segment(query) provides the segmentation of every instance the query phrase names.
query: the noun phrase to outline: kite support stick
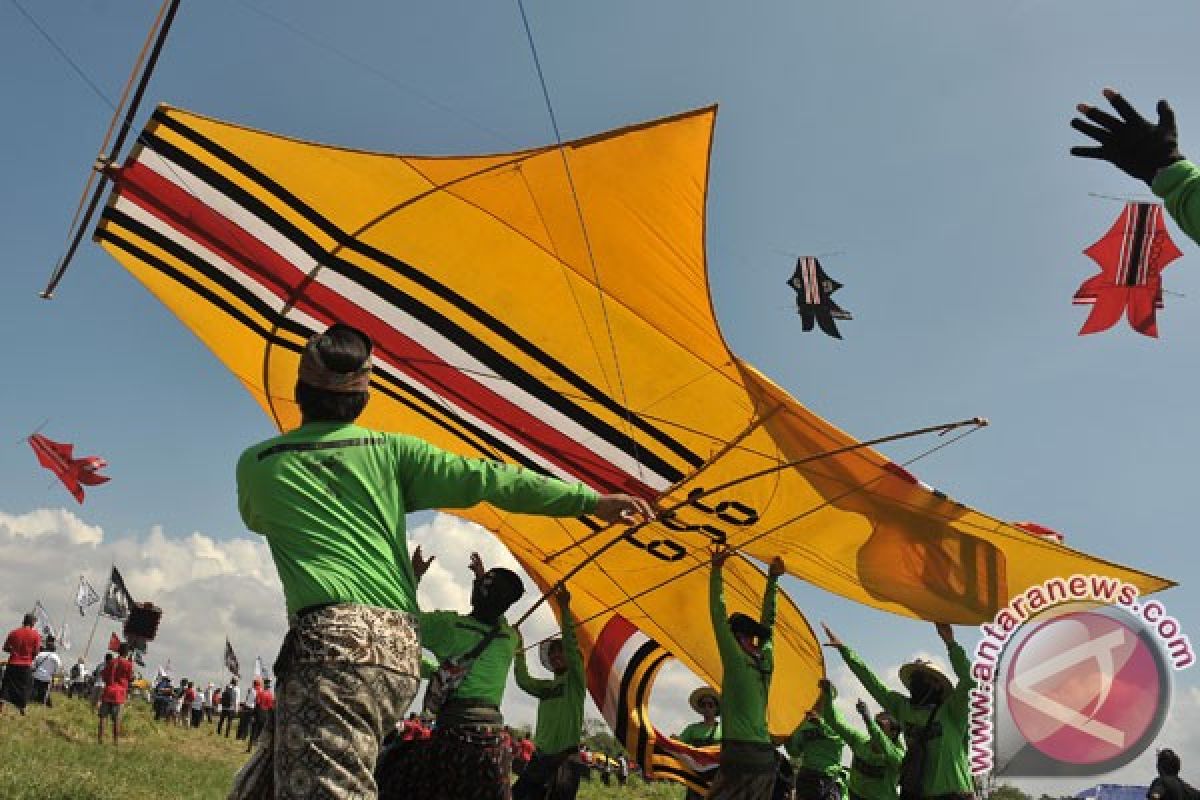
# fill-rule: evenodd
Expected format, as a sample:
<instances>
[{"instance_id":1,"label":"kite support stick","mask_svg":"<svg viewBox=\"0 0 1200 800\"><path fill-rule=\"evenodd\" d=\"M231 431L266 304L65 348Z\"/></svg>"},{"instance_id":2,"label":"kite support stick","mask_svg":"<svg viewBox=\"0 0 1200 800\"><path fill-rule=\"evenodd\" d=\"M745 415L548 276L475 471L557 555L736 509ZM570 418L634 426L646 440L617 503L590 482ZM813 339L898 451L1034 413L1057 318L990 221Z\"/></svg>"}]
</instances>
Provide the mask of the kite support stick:
<instances>
[{"instance_id":1,"label":"kite support stick","mask_svg":"<svg viewBox=\"0 0 1200 800\"><path fill-rule=\"evenodd\" d=\"M708 465L718 460L735 448L751 434L782 409L781 404L774 407L766 413L757 417L739 433L729 441L723 443L722 447L708 458L703 464L689 475L679 480L659 495L667 494L673 491L683 484L691 480ZM609 524L589 534L582 539L548 555L544 560L548 565L561 555L586 543L613 527ZM678 506L669 509L666 513L674 511Z\"/></svg>"},{"instance_id":2,"label":"kite support stick","mask_svg":"<svg viewBox=\"0 0 1200 800\"><path fill-rule=\"evenodd\" d=\"M759 470L689 495L688 499L662 510L662 515L668 515L694 501L747 482L829 457L843 454L864 448L931 433L936 433L940 436L965 426L985 427L989 424L987 418L974 417L969 419L911 430L856 443ZM580 541L549 555L544 562L549 563L567 551L580 546L611 527L609 526L592 533ZM706 463L710 463L733 447L729 445ZM594 558L595 553L582 563ZM750 432L751 428L744 432L743 436ZM778 406L771 413L778 411Z\"/></svg>"},{"instance_id":3,"label":"kite support stick","mask_svg":"<svg viewBox=\"0 0 1200 800\"><path fill-rule=\"evenodd\" d=\"M163 47L181 0L165 0L156 18L157 34L152 26L150 37L154 37L154 42L114 142L109 152L99 154L102 159L115 160L127 137ZM65 253L57 265L47 285L40 294L41 299L52 299L55 290L69 266L85 234L106 187L108 176L102 172L81 219L77 208L75 219L78 223ZM105 138L106 143L113 130L113 124L120 113L120 105L118 105ZM145 44L134 69L135 75L145 53ZM128 83L122 97L123 103L129 87ZM83 190L86 197L88 186ZM131 73L130 84L134 80Z\"/></svg>"},{"instance_id":4,"label":"kite support stick","mask_svg":"<svg viewBox=\"0 0 1200 800\"><path fill-rule=\"evenodd\" d=\"M801 512L790 518L761 532L741 543L743 547L773 533L783 527L791 524L835 503L844 498L864 489L882 478L882 474L852 486L836 496ZM576 626L579 627L678 580L704 567L709 562L702 560L682 572L629 596L624 600L587 618L575 621ZM971 425L975 427L947 441L930 448L900 465L907 466L944 448L977 431L988 424L986 419L977 417L944 426L935 426L922 431L931 432L944 428L951 429ZM537 642L526 646L526 650L541 643ZM530 615L528 613L521 618L522 622ZM545 594L538 604L546 598ZM565 578L558 583L565 582Z\"/></svg>"},{"instance_id":5,"label":"kite support stick","mask_svg":"<svg viewBox=\"0 0 1200 800\"><path fill-rule=\"evenodd\" d=\"M982 417L974 417L969 419L927 427L881 437L809 456L744 475L689 496L687 501L682 501L664 510L662 515L668 515L698 499L761 477L824 458L880 444L930 433L942 435L961 427L972 426L977 430L988 425L988 421ZM645 520L629 528L607 542L567 572L522 615L513 626L518 627L531 616L533 612L572 577L577 574L588 564L631 534L650 524L653 520ZM827 501L800 516L805 516L867 485L870 481L853 487L842 495ZM761 534L748 541L753 541L765 534ZM689 574L690 570L677 577Z\"/></svg>"}]
</instances>

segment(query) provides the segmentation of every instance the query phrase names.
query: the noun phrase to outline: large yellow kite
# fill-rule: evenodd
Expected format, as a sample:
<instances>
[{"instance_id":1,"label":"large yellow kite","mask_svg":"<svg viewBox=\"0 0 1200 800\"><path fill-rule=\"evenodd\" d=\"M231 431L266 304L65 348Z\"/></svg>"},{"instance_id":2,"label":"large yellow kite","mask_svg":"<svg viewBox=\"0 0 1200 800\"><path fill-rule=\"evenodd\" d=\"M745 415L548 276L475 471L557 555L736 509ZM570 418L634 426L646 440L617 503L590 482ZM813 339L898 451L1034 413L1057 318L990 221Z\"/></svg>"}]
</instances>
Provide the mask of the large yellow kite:
<instances>
[{"instance_id":1,"label":"large yellow kite","mask_svg":"<svg viewBox=\"0 0 1200 800\"><path fill-rule=\"evenodd\" d=\"M417 157L364 152L304 142L161 106L121 172L95 237L221 359L283 430L300 422L292 396L300 349L307 337L337 320L365 329L376 343L373 393L362 424L414 434L455 452L510 462L599 489L654 497L673 513L637 531L605 530L593 519L562 520L509 516L486 506L462 513L499 536L543 588L568 574L589 655L602 638L634 648L635 633L716 686L722 673L707 612L708 549L722 542L759 561L783 555L790 575L880 610L931 620L973 625L991 617L1011 596L1050 577L1100 573L1129 581L1148 593L1171 585L1167 581L1070 550L949 499L815 415L731 352L721 335L710 302L704 254L705 199L714 108L704 109L552 147L487 156ZM800 612L789 602L781 604L769 722L773 733L788 733L811 703L823 668L819 646ZM765 578L752 560L738 558L726 569L729 610L756 614ZM614 652L592 659L593 688L636 709L604 669L648 669Z\"/></svg>"}]
</instances>

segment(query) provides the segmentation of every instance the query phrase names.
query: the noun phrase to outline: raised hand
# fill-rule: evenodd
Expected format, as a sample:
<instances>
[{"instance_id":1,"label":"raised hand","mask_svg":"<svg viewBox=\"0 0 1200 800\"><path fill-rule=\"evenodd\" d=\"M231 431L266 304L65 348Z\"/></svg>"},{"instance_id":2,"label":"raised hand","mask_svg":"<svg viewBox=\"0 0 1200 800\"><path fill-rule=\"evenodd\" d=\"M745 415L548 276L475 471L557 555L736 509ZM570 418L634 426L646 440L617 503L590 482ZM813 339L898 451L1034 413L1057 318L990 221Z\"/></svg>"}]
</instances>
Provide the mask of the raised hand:
<instances>
[{"instance_id":1,"label":"raised hand","mask_svg":"<svg viewBox=\"0 0 1200 800\"><path fill-rule=\"evenodd\" d=\"M621 523L628 524L633 524L640 521L649 521L655 519L656 514L652 505L644 499L625 494L601 495L592 514L605 522L611 524Z\"/></svg>"},{"instance_id":2,"label":"raised hand","mask_svg":"<svg viewBox=\"0 0 1200 800\"><path fill-rule=\"evenodd\" d=\"M829 627L828 625L822 622L822 627L828 640L824 643L824 646L836 648L841 648L844 644Z\"/></svg>"},{"instance_id":3,"label":"raised hand","mask_svg":"<svg viewBox=\"0 0 1200 800\"><path fill-rule=\"evenodd\" d=\"M469 567L476 579L482 579L486 572L484 565L481 558L477 552L474 552L470 554Z\"/></svg>"},{"instance_id":4,"label":"raised hand","mask_svg":"<svg viewBox=\"0 0 1200 800\"><path fill-rule=\"evenodd\" d=\"M556 601L561 607L565 607L569 604L571 597L570 591L565 584L557 584L556 588L554 592L554 597Z\"/></svg>"},{"instance_id":5,"label":"raised hand","mask_svg":"<svg viewBox=\"0 0 1200 800\"><path fill-rule=\"evenodd\" d=\"M777 578L783 575L787 569L784 560L779 555L773 558L770 564L768 574L772 578Z\"/></svg>"},{"instance_id":6,"label":"raised hand","mask_svg":"<svg viewBox=\"0 0 1200 800\"><path fill-rule=\"evenodd\" d=\"M952 626L947 623L934 623L938 634L945 644L949 645L955 642L955 638Z\"/></svg>"},{"instance_id":7,"label":"raised hand","mask_svg":"<svg viewBox=\"0 0 1200 800\"><path fill-rule=\"evenodd\" d=\"M411 558L413 570L415 577L419 581L429 568L437 556L431 556L427 559L423 557L422 549L419 544L413 552Z\"/></svg>"},{"instance_id":8,"label":"raised hand","mask_svg":"<svg viewBox=\"0 0 1200 800\"><path fill-rule=\"evenodd\" d=\"M712 551L712 565L714 569L721 569L734 551L727 545L722 544L714 547Z\"/></svg>"},{"instance_id":9,"label":"raised hand","mask_svg":"<svg viewBox=\"0 0 1200 800\"><path fill-rule=\"evenodd\" d=\"M868 706L863 699L859 699L856 704L855 708L865 721L870 719Z\"/></svg>"},{"instance_id":10,"label":"raised hand","mask_svg":"<svg viewBox=\"0 0 1200 800\"><path fill-rule=\"evenodd\" d=\"M1158 122L1154 125L1145 119L1115 90L1106 87L1102 93L1116 111L1119 118L1087 104L1077 104L1077 111L1089 120L1073 119L1070 124L1074 128L1098 142L1098 146L1077 146L1070 149L1071 155L1108 161L1131 176L1150 184L1159 170L1184 158L1178 148L1178 136L1174 113L1165 99L1157 103Z\"/></svg>"}]
</instances>

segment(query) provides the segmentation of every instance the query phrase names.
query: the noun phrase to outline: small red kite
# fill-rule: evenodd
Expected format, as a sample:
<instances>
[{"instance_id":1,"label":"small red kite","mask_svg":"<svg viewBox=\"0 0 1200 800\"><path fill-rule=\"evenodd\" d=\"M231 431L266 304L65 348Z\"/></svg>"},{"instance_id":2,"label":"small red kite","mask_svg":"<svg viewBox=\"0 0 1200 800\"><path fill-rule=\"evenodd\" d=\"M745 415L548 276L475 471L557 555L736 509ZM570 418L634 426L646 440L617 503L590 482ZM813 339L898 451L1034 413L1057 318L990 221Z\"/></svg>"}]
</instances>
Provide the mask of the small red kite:
<instances>
[{"instance_id":1,"label":"small red kite","mask_svg":"<svg viewBox=\"0 0 1200 800\"><path fill-rule=\"evenodd\" d=\"M1083 252L1101 266L1101 272L1085 281L1074 296L1073 303L1094 305L1079 334L1097 333L1111 328L1125 312L1131 328L1145 335L1157 338L1156 309L1163 307L1161 271L1182 254L1170 238L1164 223L1161 204L1129 202L1110 230L1099 240Z\"/></svg>"},{"instance_id":2,"label":"small red kite","mask_svg":"<svg viewBox=\"0 0 1200 800\"><path fill-rule=\"evenodd\" d=\"M109 481L110 477L98 473L108 465L104 459L94 456L73 458L73 444L55 442L40 434L32 434L28 440L40 464L55 474L81 505L84 500L84 485L95 486Z\"/></svg>"},{"instance_id":3,"label":"small red kite","mask_svg":"<svg viewBox=\"0 0 1200 800\"><path fill-rule=\"evenodd\" d=\"M107 650L114 652L120 651L121 641L115 632L110 634L110 638Z\"/></svg>"}]
</instances>

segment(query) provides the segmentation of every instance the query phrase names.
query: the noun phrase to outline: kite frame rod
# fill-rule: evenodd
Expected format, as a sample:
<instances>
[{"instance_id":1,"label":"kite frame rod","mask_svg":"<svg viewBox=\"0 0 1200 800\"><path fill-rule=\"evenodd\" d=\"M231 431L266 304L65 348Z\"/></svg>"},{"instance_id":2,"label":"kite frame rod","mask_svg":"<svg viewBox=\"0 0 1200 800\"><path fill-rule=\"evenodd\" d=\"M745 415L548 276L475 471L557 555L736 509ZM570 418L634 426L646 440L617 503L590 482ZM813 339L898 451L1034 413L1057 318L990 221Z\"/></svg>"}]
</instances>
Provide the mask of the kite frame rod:
<instances>
[{"instance_id":1,"label":"kite frame rod","mask_svg":"<svg viewBox=\"0 0 1200 800\"><path fill-rule=\"evenodd\" d=\"M977 430L988 425L988 421L980 416L968 419L916 429L860 442L826 451L743 475L689 496L687 501L681 501L663 510L662 515L670 514L696 500L752 480L829 457L884 443L936 432L941 435L962 427L973 426ZM572 577L577 574L588 564L633 533L649 525L654 520L645 520L628 528L590 554L555 583L513 624L517 628L530 617L532 613ZM809 512L818 510L868 484L862 483L839 496L826 501ZM587 538L593 538L602 531L597 531ZM586 539L572 546L579 547ZM690 574L690 570L679 576Z\"/></svg>"},{"instance_id":2,"label":"kite frame rod","mask_svg":"<svg viewBox=\"0 0 1200 800\"><path fill-rule=\"evenodd\" d=\"M882 474L852 486L836 496L803 511L789 519L755 535L741 543L742 548L774 532L787 525L807 517L840 500L864 489L882 478ZM575 621L576 627L581 626L674 582L702 568L709 562L700 560L680 573L627 597L623 600L587 618ZM972 420L966 420L944 426L936 426L922 430L926 432L936 431L944 427L944 432L972 424L976 427L947 441L930 448L900 465L907 466L936 452L987 426L987 419L977 417ZM565 583L565 578L555 583L550 589L513 627L518 627L540 603L556 592L559 585ZM526 645L525 650L529 650L547 640ZM918 430L895 436L915 435ZM729 547L740 556L740 549ZM649 523L638 523L637 529ZM621 540L622 536L616 538L611 544Z\"/></svg>"},{"instance_id":3,"label":"kite frame rod","mask_svg":"<svg viewBox=\"0 0 1200 800\"><path fill-rule=\"evenodd\" d=\"M151 29L150 37L154 37L154 43L139 79L115 140L107 153L101 153L99 160L108 161L115 160L132 128L133 122L161 53L181 0L165 0L154 25ZM78 223L65 253L58 263L40 297L49 300L68 269L107 187L108 175L101 170L99 179L81 219L77 208L76 217ZM115 121L122 111L119 104L115 109L105 140L111 135ZM126 94L141 61L141 55L125 88ZM146 52L143 45L142 56ZM88 192L85 185L84 196Z\"/></svg>"}]
</instances>

